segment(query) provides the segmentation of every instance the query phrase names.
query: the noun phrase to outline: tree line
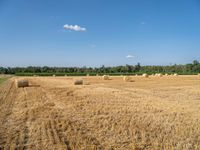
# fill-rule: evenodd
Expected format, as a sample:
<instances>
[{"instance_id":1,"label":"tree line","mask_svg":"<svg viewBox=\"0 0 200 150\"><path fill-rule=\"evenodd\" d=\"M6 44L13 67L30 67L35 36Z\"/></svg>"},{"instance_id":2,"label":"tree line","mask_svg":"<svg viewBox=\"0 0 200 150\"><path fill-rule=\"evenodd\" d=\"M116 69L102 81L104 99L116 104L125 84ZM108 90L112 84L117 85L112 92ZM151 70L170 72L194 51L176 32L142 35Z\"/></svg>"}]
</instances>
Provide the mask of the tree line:
<instances>
[{"instance_id":1,"label":"tree line","mask_svg":"<svg viewBox=\"0 0 200 150\"><path fill-rule=\"evenodd\" d=\"M50 67L46 66L42 67L36 67L32 66L26 67L0 67L0 74L7 74L26 75L50 75L54 74L63 75L67 74L76 75L84 75L88 74L92 75L101 74L117 74L115 75L122 74L140 74L145 73L149 74L160 73L166 73L170 74L174 73L183 74L196 74L200 73L200 62L196 60L195 59L192 63L183 65L179 65L173 64L175 65L159 66L141 66L139 62L135 65L116 66L112 67L107 67L103 65L100 67L94 67L96 68L88 67Z\"/></svg>"}]
</instances>

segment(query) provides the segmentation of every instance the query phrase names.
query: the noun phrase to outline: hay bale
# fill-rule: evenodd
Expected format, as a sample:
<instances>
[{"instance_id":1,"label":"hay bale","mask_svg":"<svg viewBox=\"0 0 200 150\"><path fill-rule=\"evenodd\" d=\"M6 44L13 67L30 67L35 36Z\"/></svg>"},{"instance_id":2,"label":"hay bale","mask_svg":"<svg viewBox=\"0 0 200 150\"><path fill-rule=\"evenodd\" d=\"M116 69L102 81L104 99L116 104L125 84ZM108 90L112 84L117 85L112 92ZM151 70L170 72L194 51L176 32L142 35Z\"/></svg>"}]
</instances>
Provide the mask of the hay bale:
<instances>
[{"instance_id":1,"label":"hay bale","mask_svg":"<svg viewBox=\"0 0 200 150\"><path fill-rule=\"evenodd\" d=\"M74 85L83 85L83 80L81 79L75 79L74 81Z\"/></svg>"},{"instance_id":2,"label":"hay bale","mask_svg":"<svg viewBox=\"0 0 200 150\"><path fill-rule=\"evenodd\" d=\"M143 77L148 78L149 76L149 75L145 73L145 74L142 75Z\"/></svg>"},{"instance_id":3,"label":"hay bale","mask_svg":"<svg viewBox=\"0 0 200 150\"><path fill-rule=\"evenodd\" d=\"M29 81L25 79L21 79L23 80L15 80L15 83L17 88L24 87L28 87L29 85Z\"/></svg>"},{"instance_id":4,"label":"hay bale","mask_svg":"<svg viewBox=\"0 0 200 150\"><path fill-rule=\"evenodd\" d=\"M169 76L166 72L165 76Z\"/></svg>"},{"instance_id":5,"label":"hay bale","mask_svg":"<svg viewBox=\"0 0 200 150\"><path fill-rule=\"evenodd\" d=\"M124 75L123 80L127 82L131 82L132 80L133 79L129 76L125 76Z\"/></svg>"},{"instance_id":6,"label":"hay bale","mask_svg":"<svg viewBox=\"0 0 200 150\"><path fill-rule=\"evenodd\" d=\"M173 76L178 76L177 72L176 74L175 72Z\"/></svg>"},{"instance_id":7,"label":"hay bale","mask_svg":"<svg viewBox=\"0 0 200 150\"><path fill-rule=\"evenodd\" d=\"M96 74L96 76L99 76L99 74Z\"/></svg>"},{"instance_id":8,"label":"hay bale","mask_svg":"<svg viewBox=\"0 0 200 150\"><path fill-rule=\"evenodd\" d=\"M53 76L54 77L56 77L55 73Z\"/></svg>"},{"instance_id":9,"label":"hay bale","mask_svg":"<svg viewBox=\"0 0 200 150\"><path fill-rule=\"evenodd\" d=\"M156 76L161 77L163 76L163 75L161 73Z\"/></svg>"},{"instance_id":10,"label":"hay bale","mask_svg":"<svg viewBox=\"0 0 200 150\"><path fill-rule=\"evenodd\" d=\"M103 75L102 78L104 80L109 80L109 75Z\"/></svg>"}]
</instances>

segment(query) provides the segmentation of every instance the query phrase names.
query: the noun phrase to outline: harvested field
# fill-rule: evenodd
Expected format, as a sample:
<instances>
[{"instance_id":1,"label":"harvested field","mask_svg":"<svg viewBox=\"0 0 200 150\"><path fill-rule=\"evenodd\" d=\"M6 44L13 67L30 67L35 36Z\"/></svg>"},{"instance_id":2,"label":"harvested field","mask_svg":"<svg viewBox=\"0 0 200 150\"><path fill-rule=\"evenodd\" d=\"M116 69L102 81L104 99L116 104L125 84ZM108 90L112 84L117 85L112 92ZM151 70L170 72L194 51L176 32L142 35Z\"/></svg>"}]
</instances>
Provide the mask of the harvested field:
<instances>
[{"instance_id":1,"label":"harvested field","mask_svg":"<svg viewBox=\"0 0 200 150\"><path fill-rule=\"evenodd\" d=\"M121 77L111 77L111 80L102 80L101 76L85 77L82 79L91 84L85 85L75 86L72 77L27 77L30 83L29 87L21 88L16 88L14 82L17 77L14 77L4 82L0 87L0 149L45 149L50 150L55 149L62 150L91 150L109 150L127 150L131 149L135 150L152 149L158 150L163 149L170 150L174 149L179 150L196 150L200 149L200 76L164 76L161 78L150 77L146 78L138 76L132 77L135 82L124 82Z\"/></svg>"}]
</instances>

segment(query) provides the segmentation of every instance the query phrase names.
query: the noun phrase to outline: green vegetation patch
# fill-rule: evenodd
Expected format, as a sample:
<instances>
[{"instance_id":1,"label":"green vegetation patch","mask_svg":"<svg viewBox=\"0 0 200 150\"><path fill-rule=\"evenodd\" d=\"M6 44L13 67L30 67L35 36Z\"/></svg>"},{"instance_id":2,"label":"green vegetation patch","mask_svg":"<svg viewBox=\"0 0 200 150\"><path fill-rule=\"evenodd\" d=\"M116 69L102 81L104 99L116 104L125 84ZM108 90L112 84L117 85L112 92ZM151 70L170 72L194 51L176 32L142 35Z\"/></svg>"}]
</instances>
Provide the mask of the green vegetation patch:
<instances>
[{"instance_id":1,"label":"green vegetation patch","mask_svg":"<svg viewBox=\"0 0 200 150\"><path fill-rule=\"evenodd\" d=\"M0 77L0 84L1 84L9 78L7 77Z\"/></svg>"}]
</instances>

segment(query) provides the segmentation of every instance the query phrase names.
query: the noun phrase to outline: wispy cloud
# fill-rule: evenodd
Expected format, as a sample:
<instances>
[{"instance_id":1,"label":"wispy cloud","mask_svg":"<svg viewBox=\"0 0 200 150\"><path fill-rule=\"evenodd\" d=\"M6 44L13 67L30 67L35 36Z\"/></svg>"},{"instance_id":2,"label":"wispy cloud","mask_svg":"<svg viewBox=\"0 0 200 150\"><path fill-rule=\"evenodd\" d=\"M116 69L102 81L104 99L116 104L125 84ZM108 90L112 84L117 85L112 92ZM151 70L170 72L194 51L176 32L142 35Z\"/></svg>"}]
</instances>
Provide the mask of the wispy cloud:
<instances>
[{"instance_id":1,"label":"wispy cloud","mask_svg":"<svg viewBox=\"0 0 200 150\"><path fill-rule=\"evenodd\" d=\"M91 48L95 48L97 46L95 44L91 44L89 45Z\"/></svg>"},{"instance_id":2,"label":"wispy cloud","mask_svg":"<svg viewBox=\"0 0 200 150\"><path fill-rule=\"evenodd\" d=\"M126 58L131 59L135 57L132 55L127 55Z\"/></svg>"},{"instance_id":3,"label":"wispy cloud","mask_svg":"<svg viewBox=\"0 0 200 150\"><path fill-rule=\"evenodd\" d=\"M141 22L141 26L142 25L148 24L145 22Z\"/></svg>"},{"instance_id":4,"label":"wispy cloud","mask_svg":"<svg viewBox=\"0 0 200 150\"><path fill-rule=\"evenodd\" d=\"M67 30L80 31L86 31L86 28L82 27L78 25L70 25L66 24L62 27Z\"/></svg>"}]
</instances>

